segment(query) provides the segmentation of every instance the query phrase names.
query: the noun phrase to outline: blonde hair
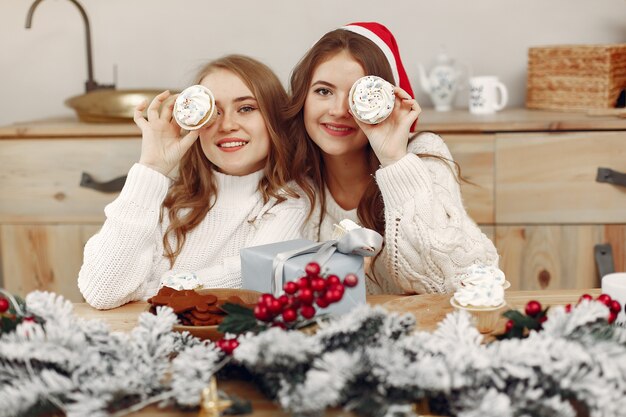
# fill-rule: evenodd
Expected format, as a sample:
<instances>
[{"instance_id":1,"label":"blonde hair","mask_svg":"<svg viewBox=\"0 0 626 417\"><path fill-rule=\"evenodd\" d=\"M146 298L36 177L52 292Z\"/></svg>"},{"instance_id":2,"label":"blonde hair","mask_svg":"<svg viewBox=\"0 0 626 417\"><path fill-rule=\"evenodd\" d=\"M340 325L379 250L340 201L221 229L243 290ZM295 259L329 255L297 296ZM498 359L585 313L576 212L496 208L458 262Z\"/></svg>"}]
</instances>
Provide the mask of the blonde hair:
<instances>
[{"instance_id":1,"label":"blonde hair","mask_svg":"<svg viewBox=\"0 0 626 417\"><path fill-rule=\"evenodd\" d=\"M272 70L264 64L252 58L240 55L229 55L208 63L199 72L195 82L200 83L207 75L219 69L227 70L237 75L250 90L258 102L259 108L269 134L271 144L264 168L264 175L259 184L259 190L265 204L272 198L276 198L277 204L285 201L286 196L297 198L297 194L286 186L289 173L288 167L289 157L287 149L288 139L285 127L283 103L288 102L288 96L280 81ZM179 174L170 188L162 206L161 217L163 217L165 208L170 223L163 238L165 254L172 268L186 240L186 234L200 224L214 205L218 197L218 192L213 173L218 168L204 155L199 139L183 156L179 165ZM173 238L175 242L174 248L170 242Z\"/></svg>"}]
</instances>

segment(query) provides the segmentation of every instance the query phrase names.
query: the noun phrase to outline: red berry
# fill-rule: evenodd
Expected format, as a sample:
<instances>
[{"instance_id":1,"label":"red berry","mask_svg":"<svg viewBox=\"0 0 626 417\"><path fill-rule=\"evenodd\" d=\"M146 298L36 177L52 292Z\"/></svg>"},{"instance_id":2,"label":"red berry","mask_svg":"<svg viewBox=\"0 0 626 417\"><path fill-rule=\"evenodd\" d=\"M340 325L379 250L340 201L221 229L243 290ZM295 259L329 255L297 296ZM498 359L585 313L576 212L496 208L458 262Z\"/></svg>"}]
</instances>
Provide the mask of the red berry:
<instances>
[{"instance_id":1,"label":"red berry","mask_svg":"<svg viewBox=\"0 0 626 417\"><path fill-rule=\"evenodd\" d=\"M302 303L306 305L310 305L313 303L314 299L314 294L312 289L308 288L304 288L300 289L297 295L297 299Z\"/></svg>"},{"instance_id":2,"label":"red berry","mask_svg":"<svg viewBox=\"0 0 626 417\"><path fill-rule=\"evenodd\" d=\"M534 317L541 313L542 308L541 304L538 301L532 300L526 304L525 311L525 313L529 316Z\"/></svg>"},{"instance_id":3,"label":"red berry","mask_svg":"<svg viewBox=\"0 0 626 417\"><path fill-rule=\"evenodd\" d=\"M323 291L326 287L326 282L323 278L317 277L312 279L311 280L311 287L314 291L319 292Z\"/></svg>"},{"instance_id":4,"label":"red berry","mask_svg":"<svg viewBox=\"0 0 626 417\"><path fill-rule=\"evenodd\" d=\"M227 341L227 346L231 354L239 345L239 343L237 339L231 339Z\"/></svg>"},{"instance_id":5,"label":"red berry","mask_svg":"<svg viewBox=\"0 0 626 417\"><path fill-rule=\"evenodd\" d=\"M611 304L612 298L607 294L600 294L597 298L597 300L601 302L607 306L608 307L610 307L610 302Z\"/></svg>"},{"instance_id":6,"label":"red berry","mask_svg":"<svg viewBox=\"0 0 626 417\"><path fill-rule=\"evenodd\" d=\"M270 315L268 310L266 306L261 304L257 304L254 308L253 312L256 319L263 321L269 321L270 319Z\"/></svg>"},{"instance_id":7,"label":"red berry","mask_svg":"<svg viewBox=\"0 0 626 417\"><path fill-rule=\"evenodd\" d=\"M321 270L321 268L319 264L315 262L311 262L306 265L305 270L306 274L311 277L318 276Z\"/></svg>"},{"instance_id":8,"label":"red berry","mask_svg":"<svg viewBox=\"0 0 626 417\"><path fill-rule=\"evenodd\" d=\"M611 312L618 313L621 311L621 307L620 303L616 300L612 300L609 306Z\"/></svg>"},{"instance_id":9,"label":"red berry","mask_svg":"<svg viewBox=\"0 0 626 417\"><path fill-rule=\"evenodd\" d=\"M31 316L27 316L29 317L24 317L23 320L25 322L35 322L35 318Z\"/></svg>"},{"instance_id":10,"label":"red berry","mask_svg":"<svg viewBox=\"0 0 626 417\"><path fill-rule=\"evenodd\" d=\"M283 320L286 322L291 322L297 319L297 314L295 310L290 308L289 309L285 309L282 313Z\"/></svg>"},{"instance_id":11,"label":"red berry","mask_svg":"<svg viewBox=\"0 0 626 417\"><path fill-rule=\"evenodd\" d=\"M315 308L310 305L303 305L300 309L300 313L304 318L308 319L312 318L315 314L316 312Z\"/></svg>"},{"instance_id":12,"label":"red berry","mask_svg":"<svg viewBox=\"0 0 626 417\"><path fill-rule=\"evenodd\" d=\"M301 277L297 282L299 289L308 288L310 287L310 281L308 277Z\"/></svg>"},{"instance_id":13,"label":"red berry","mask_svg":"<svg viewBox=\"0 0 626 417\"><path fill-rule=\"evenodd\" d=\"M513 320L508 320L505 325L505 331L508 332L512 330L514 326L514 324Z\"/></svg>"},{"instance_id":14,"label":"red berry","mask_svg":"<svg viewBox=\"0 0 626 417\"><path fill-rule=\"evenodd\" d=\"M0 313L5 313L9 308L9 302L6 298L0 297Z\"/></svg>"},{"instance_id":15,"label":"red berry","mask_svg":"<svg viewBox=\"0 0 626 417\"><path fill-rule=\"evenodd\" d=\"M260 304L265 306L269 308L271 304L275 299L276 298L272 295L268 293L265 293L260 296L258 301L257 304Z\"/></svg>"},{"instance_id":16,"label":"red berry","mask_svg":"<svg viewBox=\"0 0 626 417\"><path fill-rule=\"evenodd\" d=\"M267 307L267 308L274 316L282 311L283 305L278 299L273 299Z\"/></svg>"},{"instance_id":17,"label":"red berry","mask_svg":"<svg viewBox=\"0 0 626 417\"><path fill-rule=\"evenodd\" d=\"M350 273L345 276L343 283L346 287L355 287L358 283L358 277L355 273Z\"/></svg>"},{"instance_id":18,"label":"red berry","mask_svg":"<svg viewBox=\"0 0 626 417\"><path fill-rule=\"evenodd\" d=\"M619 314L612 311L609 313L608 322L609 324L613 323L616 319L618 315Z\"/></svg>"},{"instance_id":19,"label":"red berry","mask_svg":"<svg viewBox=\"0 0 626 417\"><path fill-rule=\"evenodd\" d=\"M294 294L298 289L298 284L292 281L291 281L284 284L283 288L286 294Z\"/></svg>"},{"instance_id":20,"label":"red berry","mask_svg":"<svg viewBox=\"0 0 626 417\"><path fill-rule=\"evenodd\" d=\"M591 300L594 298L589 294L584 294L582 295L581 295L578 301L579 303L583 301L584 300Z\"/></svg>"},{"instance_id":21,"label":"red berry","mask_svg":"<svg viewBox=\"0 0 626 417\"><path fill-rule=\"evenodd\" d=\"M566 313L570 313L572 309L572 305L571 304L567 304L565 307L565 311Z\"/></svg>"},{"instance_id":22,"label":"red berry","mask_svg":"<svg viewBox=\"0 0 626 417\"><path fill-rule=\"evenodd\" d=\"M281 304L283 306L287 305L289 302L289 297L287 295L283 294L278 299L278 300Z\"/></svg>"},{"instance_id":23,"label":"red berry","mask_svg":"<svg viewBox=\"0 0 626 417\"><path fill-rule=\"evenodd\" d=\"M329 275L326 279L327 286L336 285L336 284L340 284L341 282L340 278L336 275L332 274L334 275Z\"/></svg>"},{"instance_id":24,"label":"red berry","mask_svg":"<svg viewBox=\"0 0 626 417\"><path fill-rule=\"evenodd\" d=\"M340 301L344 293L337 289L333 288L328 290L327 291L325 295L325 300L330 303L332 303Z\"/></svg>"},{"instance_id":25,"label":"red berry","mask_svg":"<svg viewBox=\"0 0 626 417\"><path fill-rule=\"evenodd\" d=\"M543 323L547 321L548 319L546 315L544 315L539 318L539 323L543 324Z\"/></svg>"},{"instance_id":26,"label":"red berry","mask_svg":"<svg viewBox=\"0 0 626 417\"><path fill-rule=\"evenodd\" d=\"M322 308L326 308L329 304L325 297L325 294L319 296L315 301L318 306Z\"/></svg>"},{"instance_id":27,"label":"red berry","mask_svg":"<svg viewBox=\"0 0 626 417\"><path fill-rule=\"evenodd\" d=\"M276 321L278 322L273 322L271 325L271 327L278 327L284 330L286 329L286 327L285 323Z\"/></svg>"}]
</instances>

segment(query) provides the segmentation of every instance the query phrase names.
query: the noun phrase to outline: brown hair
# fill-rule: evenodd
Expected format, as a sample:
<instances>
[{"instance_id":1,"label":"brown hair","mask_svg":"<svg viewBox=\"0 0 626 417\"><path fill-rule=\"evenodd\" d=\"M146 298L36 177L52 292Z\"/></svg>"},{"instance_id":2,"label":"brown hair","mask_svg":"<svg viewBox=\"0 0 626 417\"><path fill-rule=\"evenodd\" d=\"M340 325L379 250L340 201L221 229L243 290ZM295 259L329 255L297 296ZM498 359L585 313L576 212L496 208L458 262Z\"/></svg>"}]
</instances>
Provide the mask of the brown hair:
<instances>
[{"instance_id":1,"label":"brown hair","mask_svg":"<svg viewBox=\"0 0 626 417\"><path fill-rule=\"evenodd\" d=\"M303 190L311 202L311 207L315 207L316 193L320 200L321 208L319 223L321 224L324 215L326 202L324 190L324 163L321 151L306 132L304 121L304 106L314 71L323 62L343 50L347 50L363 68L366 75L377 75L394 84L393 73L383 52L370 40L362 36L343 29L337 29L326 34L312 47L296 66L291 74L290 87L291 100L287 112L291 139L294 143L294 152L292 168L293 178ZM364 226L384 234L384 206L380 191L373 176L358 204L357 212L359 219ZM381 163L368 145L370 173L374 173Z\"/></svg>"},{"instance_id":2,"label":"brown hair","mask_svg":"<svg viewBox=\"0 0 626 417\"><path fill-rule=\"evenodd\" d=\"M250 90L256 99L270 137L271 144L264 169L264 177L260 180L258 188L265 204L273 197L280 203L286 200L286 196L297 198L297 194L286 186L289 158L287 150L288 137L285 127L283 103L287 102L288 96L280 81L272 70L264 64L252 58L240 55L229 55L208 63L199 72L196 78L196 83L200 83L208 74L220 69L229 71L237 75ZM206 216L217 200L218 192L213 173L217 168L205 155L198 139L180 160L179 173L169 190L162 207L161 217L166 207L170 223L163 238L165 253L172 267L184 244L187 233L196 227ZM175 248L170 244L170 237L175 239Z\"/></svg>"}]
</instances>

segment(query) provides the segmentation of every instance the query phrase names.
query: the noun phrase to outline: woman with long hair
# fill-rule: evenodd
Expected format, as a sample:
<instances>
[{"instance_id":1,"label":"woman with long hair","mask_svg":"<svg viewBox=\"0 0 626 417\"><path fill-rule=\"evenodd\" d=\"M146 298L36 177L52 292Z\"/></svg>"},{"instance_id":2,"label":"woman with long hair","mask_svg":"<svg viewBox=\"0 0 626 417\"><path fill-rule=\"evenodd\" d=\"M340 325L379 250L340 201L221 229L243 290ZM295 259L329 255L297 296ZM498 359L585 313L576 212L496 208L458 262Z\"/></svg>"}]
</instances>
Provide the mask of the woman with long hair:
<instances>
[{"instance_id":1,"label":"woman with long hair","mask_svg":"<svg viewBox=\"0 0 626 417\"><path fill-rule=\"evenodd\" d=\"M142 115L147 103L140 105L135 112L135 121L142 132L142 147L140 159L130 170L125 185L118 198L105 208L106 220L102 228L85 246L84 262L78 277L78 285L86 301L95 308L106 309L153 295L164 281L180 278L179 283L192 286L238 288L242 285L239 256L240 248L300 237L300 230L308 209L307 200L299 197L286 182L288 175L288 141L281 107L289 98L275 74L265 65L249 57L230 55L209 63L199 72L196 82L208 88L214 94L217 118L213 123L182 135L172 115L174 102L167 104L170 93L166 91L155 98L147 109L147 121ZM166 176L177 168L177 174L172 181Z\"/></svg>"},{"instance_id":2,"label":"woman with long hair","mask_svg":"<svg viewBox=\"0 0 626 417\"><path fill-rule=\"evenodd\" d=\"M304 56L293 70L290 82L291 101L287 113L294 150L292 172L295 181L302 187L311 203L311 211L304 235L315 240L331 239L334 225L347 218L379 232L385 237L383 251L373 260L368 273L368 291L375 293L438 293L454 291L456 284L473 265L497 266L498 256L493 244L480 230L464 209L460 191L458 170L444 141L434 133L423 132L408 140L421 110L413 96L394 37L386 27L378 23L354 23L325 34ZM349 107L348 95L353 84L360 78L368 75L378 76L395 85L393 111L387 119L375 125L366 124L353 117Z\"/></svg>"}]
</instances>

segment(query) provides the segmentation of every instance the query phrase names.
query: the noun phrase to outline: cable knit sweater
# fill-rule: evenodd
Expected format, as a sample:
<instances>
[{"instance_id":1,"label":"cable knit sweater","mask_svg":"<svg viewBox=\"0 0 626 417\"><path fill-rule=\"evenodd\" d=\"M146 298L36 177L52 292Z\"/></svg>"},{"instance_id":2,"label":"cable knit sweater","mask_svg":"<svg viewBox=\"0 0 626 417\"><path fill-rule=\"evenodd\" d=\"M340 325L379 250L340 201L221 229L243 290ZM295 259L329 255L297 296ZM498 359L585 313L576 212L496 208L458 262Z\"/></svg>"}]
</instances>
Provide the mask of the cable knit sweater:
<instances>
[{"instance_id":1,"label":"cable knit sweater","mask_svg":"<svg viewBox=\"0 0 626 417\"><path fill-rule=\"evenodd\" d=\"M201 223L187 234L185 243L172 269L164 255L163 236L169 224L167 216L160 222L160 209L170 186L170 180L165 176L143 165L135 164L130 170L124 187L117 199L105 207L106 220L101 230L87 242L84 252L84 261L78 277L78 286L86 301L95 308L102 309L114 308L133 300L144 299L157 292L162 276L180 273L195 272L203 286L211 288L241 288L239 249L243 247L258 245L301 237L301 228L308 209L306 198L289 199L277 205L273 198L265 205L257 188L263 173L259 171L243 177L215 173L218 191L218 197L216 203Z\"/></svg>"},{"instance_id":2,"label":"cable knit sweater","mask_svg":"<svg viewBox=\"0 0 626 417\"><path fill-rule=\"evenodd\" d=\"M426 157L420 158L414 153L426 153L452 159L450 152L441 138L433 133L422 133L410 142L407 155L395 163L376 172L376 181L381 191L385 207L385 245L382 253L374 264L374 271L378 285L368 278L368 292L373 293L438 293L453 292L456 284L466 269L476 263L498 266L498 255L492 242L483 234L464 208L458 183L452 167L439 159ZM326 191L326 215L319 226L319 204L315 209L310 221L305 227L305 235L311 239L317 239L318 224L320 241L331 239L333 225L346 217L358 223L356 209L344 210L335 202L330 193Z\"/></svg>"}]
</instances>

